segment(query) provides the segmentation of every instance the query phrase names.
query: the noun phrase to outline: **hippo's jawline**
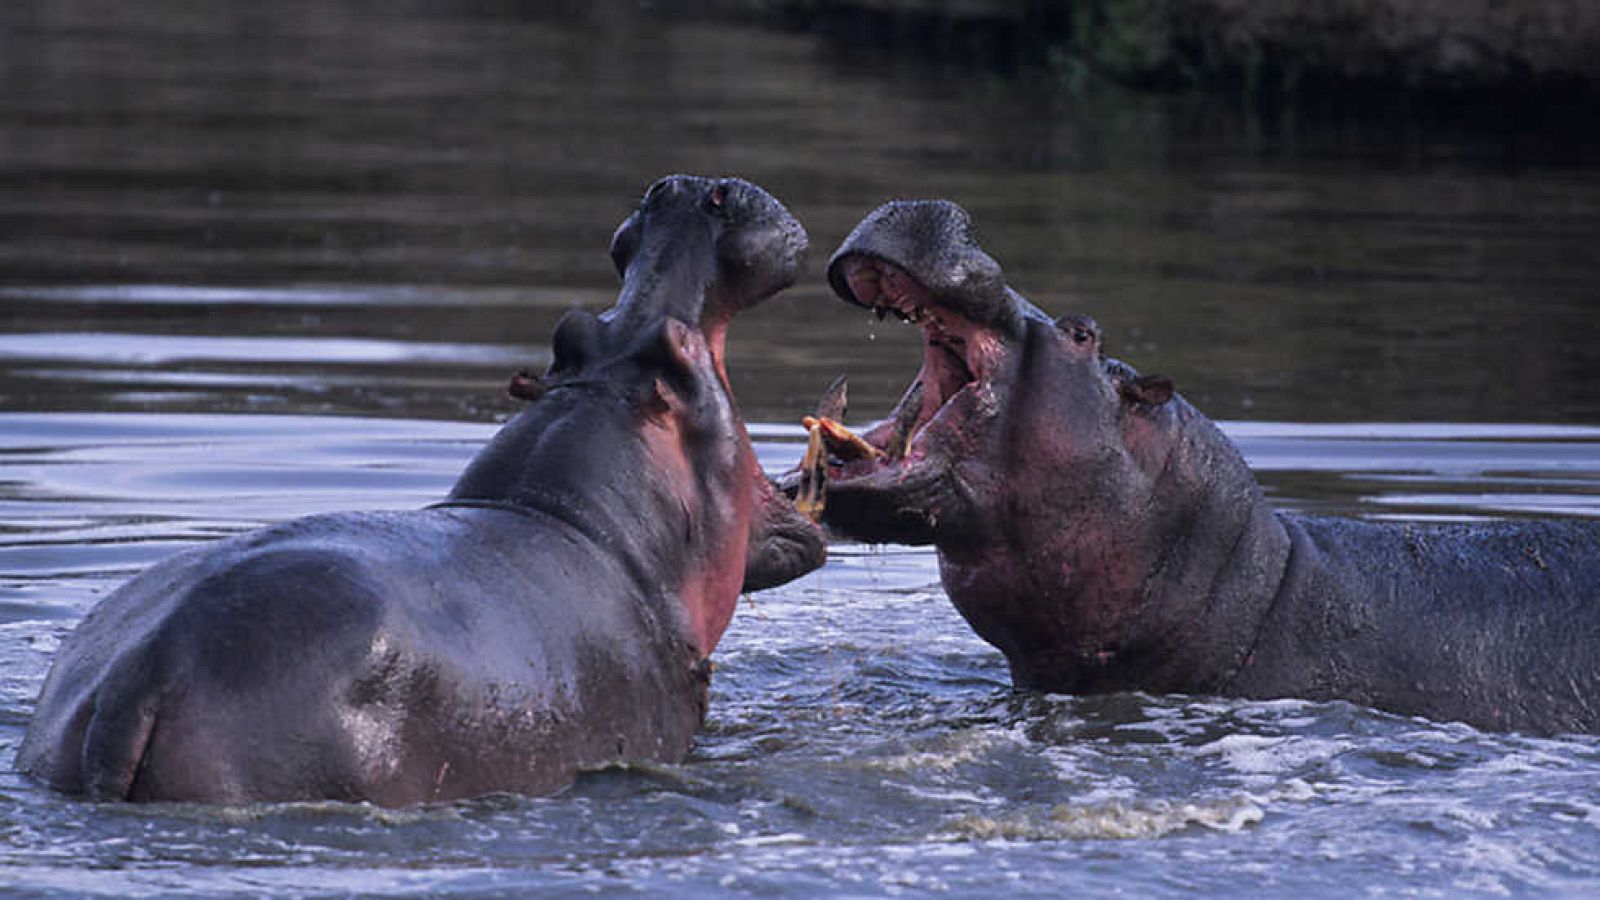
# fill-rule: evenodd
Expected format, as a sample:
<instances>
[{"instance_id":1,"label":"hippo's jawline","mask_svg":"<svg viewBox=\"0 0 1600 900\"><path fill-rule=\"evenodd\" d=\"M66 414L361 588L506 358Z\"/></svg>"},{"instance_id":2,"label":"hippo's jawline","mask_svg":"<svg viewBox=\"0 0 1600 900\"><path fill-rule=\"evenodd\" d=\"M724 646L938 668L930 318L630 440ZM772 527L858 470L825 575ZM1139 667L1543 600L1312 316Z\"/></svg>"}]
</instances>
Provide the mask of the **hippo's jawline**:
<instances>
[{"instance_id":1,"label":"hippo's jawline","mask_svg":"<svg viewBox=\"0 0 1600 900\"><path fill-rule=\"evenodd\" d=\"M925 436L940 429L959 430L964 423L944 415L959 395L985 392L1004 349L1001 335L993 328L979 324L933 294L897 264L866 255L853 255L843 260L846 281L855 298L882 319L891 314L922 329L925 351L920 371L887 420L860 436L885 454L881 457L830 461L829 482L843 482L867 476L884 469L915 464L925 456Z\"/></svg>"}]
</instances>

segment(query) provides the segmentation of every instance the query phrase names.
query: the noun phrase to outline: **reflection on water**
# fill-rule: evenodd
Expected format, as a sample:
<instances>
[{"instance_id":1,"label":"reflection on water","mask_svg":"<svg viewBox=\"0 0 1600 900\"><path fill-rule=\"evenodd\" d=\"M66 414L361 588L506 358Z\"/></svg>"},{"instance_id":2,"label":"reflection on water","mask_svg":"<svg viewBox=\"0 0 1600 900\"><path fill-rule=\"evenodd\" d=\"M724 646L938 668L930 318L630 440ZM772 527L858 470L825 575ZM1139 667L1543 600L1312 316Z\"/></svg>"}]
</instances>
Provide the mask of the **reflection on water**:
<instances>
[{"instance_id":1,"label":"reflection on water","mask_svg":"<svg viewBox=\"0 0 1600 900\"><path fill-rule=\"evenodd\" d=\"M512 370L546 363L548 334L567 307L609 305L616 287L605 244L645 184L668 171L744 174L782 197L812 232L814 261L803 283L735 324L729 365L764 466L778 471L799 456L795 420L840 369L851 374L852 422L885 412L916 367L917 333L833 301L820 263L860 216L891 196L947 196L969 207L1015 286L1050 311L1085 310L1102 322L1116 356L1169 375L1238 442L1280 509L1402 519L1600 514L1599 153L1542 137L1310 125L1269 132L1212 102L1011 82L957 61L918 62L748 25L656 18L631 3L438 5L64 0L0 5L0 757L8 766L59 638L114 585L167 553L264 523L335 508L413 508L437 498L513 404L503 393ZM240 809L104 807L65 800L0 770L0 870L13 890L141 894L643 891L655 897L733 890L782 894L1271 894L1584 892L1600 882L1594 791L1600 748L1592 738L1530 739L1372 713L1346 704L1247 703L1133 695L1081 698L1012 695L1003 663L949 608L928 550L839 545L824 570L744 604L720 652L711 721L685 766L598 773L558 799L497 798L398 813L335 804Z\"/></svg>"},{"instance_id":2,"label":"reflection on water","mask_svg":"<svg viewBox=\"0 0 1600 900\"><path fill-rule=\"evenodd\" d=\"M1532 515L1600 516L1600 496L1594 489L1600 427L1572 425L1441 424L1436 423L1294 424L1250 422L1222 423L1224 432L1240 446L1250 465L1281 505L1295 510L1384 518L1464 520Z\"/></svg>"},{"instance_id":3,"label":"reflection on water","mask_svg":"<svg viewBox=\"0 0 1600 900\"><path fill-rule=\"evenodd\" d=\"M0 336L0 353L19 361L98 362L159 366L198 362L333 364L389 364L419 362L478 362L510 366L525 361L534 354L507 346L385 341L366 339L303 337L273 338L241 337L201 337L154 335L46 332ZM68 378L85 376L77 372L58 373ZM549 365L547 353L539 362Z\"/></svg>"}]
</instances>

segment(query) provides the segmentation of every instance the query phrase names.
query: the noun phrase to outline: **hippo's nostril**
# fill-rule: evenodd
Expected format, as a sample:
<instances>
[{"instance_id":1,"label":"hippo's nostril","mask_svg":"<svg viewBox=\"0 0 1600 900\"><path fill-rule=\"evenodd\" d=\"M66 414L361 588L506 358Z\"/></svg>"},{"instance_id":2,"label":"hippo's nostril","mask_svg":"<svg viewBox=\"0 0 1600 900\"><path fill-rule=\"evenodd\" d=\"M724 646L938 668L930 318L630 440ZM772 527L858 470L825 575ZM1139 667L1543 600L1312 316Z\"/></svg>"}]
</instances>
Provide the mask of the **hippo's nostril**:
<instances>
[{"instance_id":1,"label":"hippo's nostril","mask_svg":"<svg viewBox=\"0 0 1600 900\"><path fill-rule=\"evenodd\" d=\"M1055 324L1058 329L1068 334L1075 343L1082 344L1087 344L1097 340L1099 336L1098 325L1090 316L1078 314L1066 314L1055 320Z\"/></svg>"}]
</instances>

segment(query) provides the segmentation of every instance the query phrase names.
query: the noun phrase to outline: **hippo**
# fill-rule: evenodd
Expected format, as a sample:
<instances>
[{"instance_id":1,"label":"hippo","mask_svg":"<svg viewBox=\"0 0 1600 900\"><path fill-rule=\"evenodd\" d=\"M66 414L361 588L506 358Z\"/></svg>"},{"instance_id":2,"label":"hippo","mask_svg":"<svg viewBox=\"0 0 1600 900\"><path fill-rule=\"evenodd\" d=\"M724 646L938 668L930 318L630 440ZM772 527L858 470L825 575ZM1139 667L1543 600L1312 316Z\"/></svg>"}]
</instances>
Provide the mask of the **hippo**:
<instances>
[{"instance_id":1,"label":"hippo","mask_svg":"<svg viewBox=\"0 0 1600 900\"><path fill-rule=\"evenodd\" d=\"M761 473L726 380L721 352L731 316L793 283L807 250L804 230L777 200L746 181L676 176L658 181L617 231L610 249L623 283L616 305L601 315L572 310L557 325L549 371L516 381L528 403L472 461L444 501L421 510L314 515L190 550L150 567L100 602L65 639L52 665L18 756L18 768L60 790L94 799L218 803L332 800L398 806L500 792L547 794L569 785L581 770L621 760L676 762L685 756L706 712L711 655L743 589L780 584L820 565L826 553L821 530L792 510Z\"/></svg>"},{"instance_id":2,"label":"hippo","mask_svg":"<svg viewBox=\"0 0 1600 900\"><path fill-rule=\"evenodd\" d=\"M1532 733L1600 732L1600 524L1580 521L1507 521L1476 524L1389 524L1272 510L1240 454L1214 424L1176 393L1172 382L1105 356L1097 323L1083 314L1051 318L1007 285L999 265L977 244L968 213L948 201L900 201L881 206L854 229L828 263L829 285L845 301L920 324L924 340L923 364L910 390L884 420L854 435L831 418L810 423L825 440L824 458L800 478L830 530L861 540L935 546L944 590L974 631L1004 654L1018 689L1081 694L1121 691L1346 701L1405 715Z\"/></svg>"}]
</instances>

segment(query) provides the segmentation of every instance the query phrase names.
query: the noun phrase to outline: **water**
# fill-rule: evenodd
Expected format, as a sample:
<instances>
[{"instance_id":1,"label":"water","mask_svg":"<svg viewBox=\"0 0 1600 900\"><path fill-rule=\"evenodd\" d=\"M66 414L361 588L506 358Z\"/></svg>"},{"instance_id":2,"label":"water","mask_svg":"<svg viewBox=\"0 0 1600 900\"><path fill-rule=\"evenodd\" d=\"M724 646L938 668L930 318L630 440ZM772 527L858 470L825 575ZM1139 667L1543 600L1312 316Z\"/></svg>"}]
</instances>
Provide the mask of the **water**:
<instances>
[{"instance_id":1,"label":"water","mask_svg":"<svg viewBox=\"0 0 1600 900\"><path fill-rule=\"evenodd\" d=\"M1129 362L1168 374L1239 443L1279 508L1397 520L1600 515L1599 155L1580 139L1313 122L1277 127L1195 98L1155 99L1104 89L1082 96L952 63L889 57L866 46L733 24L664 21L611 2L535 15L485 5L472 14L423 5L54 3L0 7L0 882L16 891L113 894L583 893L849 895L1588 894L1600 886L1600 739L1499 735L1336 704L1125 695L1089 699L1012 694L1003 663L949 608L926 550L836 545L826 569L745 603L719 650L711 719L685 765L594 773L556 799L498 797L402 812L326 803L237 809L103 806L57 797L8 770L54 648L87 608L137 570L184 547L292 516L340 508L412 508L436 499L513 405L501 392L512 369L544 364L550 327L569 305L606 306L616 287L603 251L610 232L648 181L667 171L743 173L785 199L812 231L815 261L804 284L735 324L729 366L765 466L777 471L800 455L796 419L840 368L852 374L853 421L884 412L915 367L915 336L832 301L819 262L863 213L889 196L950 196L970 207L1015 284L1046 309L1091 311Z\"/></svg>"},{"instance_id":2,"label":"water","mask_svg":"<svg viewBox=\"0 0 1600 900\"><path fill-rule=\"evenodd\" d=\"M682 766L596 773L556 799L493 798L398 813L336 803L215 809L105 806L60 798L9 772L0 786L0 868L14 887L104 893L380 892L634 890L649 896L702 894L707 888L790 894L1058 894L1065 889L1157 896L1243 890L1346 896L1351 885L1420 892L1580 891L1600 882L1599 739L1503 736L1335 704L1138 696L1079 698L1012 694L1002 660L964 627L940 592L933 554L921 549L837 545L826 569L746 602L719 651L711 717L693 756ZM493 426L478 422L277 415L49 413L0 415L0 753L13 754L52 652L79 616L130 573L180 548L290 515L352 507L412 508L438 497ZM1521 512L1600 514L1600 427L1341 427L1226 423L1282 502L1330 507L1371 515L1493 516ZM760 426L758 451L769 468L792 462L802 448L792 427Z\"/></svg>"}]
</instances>

